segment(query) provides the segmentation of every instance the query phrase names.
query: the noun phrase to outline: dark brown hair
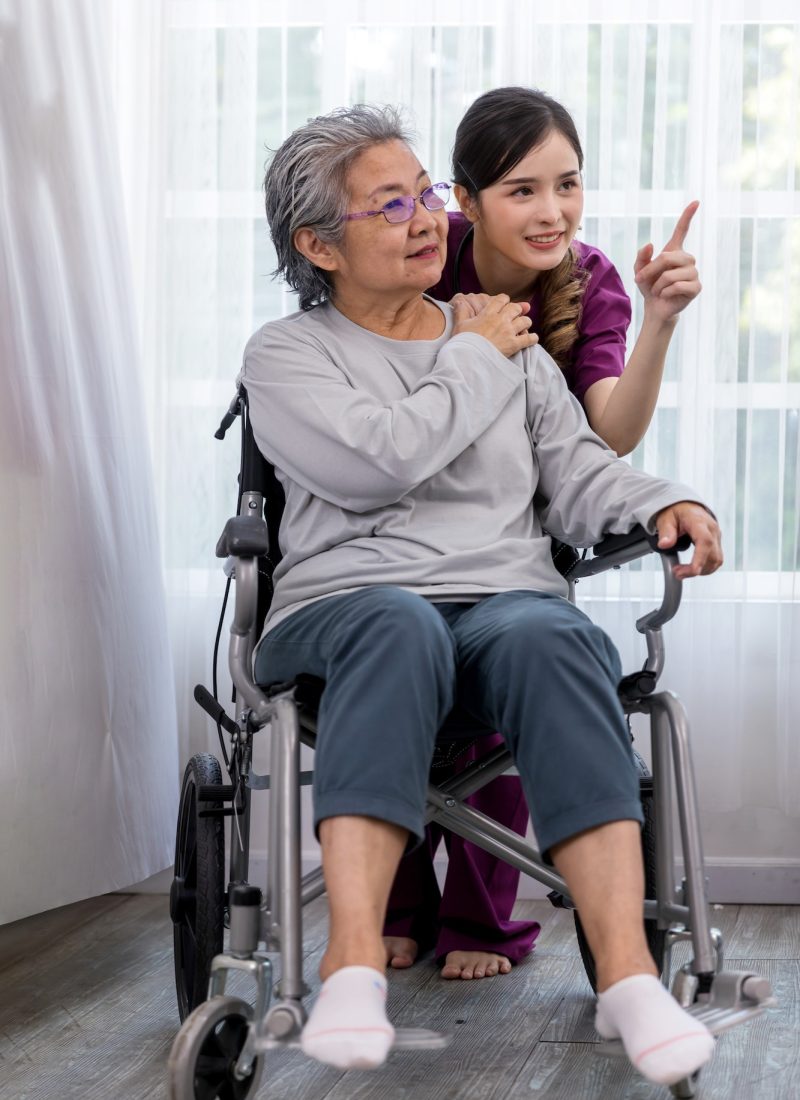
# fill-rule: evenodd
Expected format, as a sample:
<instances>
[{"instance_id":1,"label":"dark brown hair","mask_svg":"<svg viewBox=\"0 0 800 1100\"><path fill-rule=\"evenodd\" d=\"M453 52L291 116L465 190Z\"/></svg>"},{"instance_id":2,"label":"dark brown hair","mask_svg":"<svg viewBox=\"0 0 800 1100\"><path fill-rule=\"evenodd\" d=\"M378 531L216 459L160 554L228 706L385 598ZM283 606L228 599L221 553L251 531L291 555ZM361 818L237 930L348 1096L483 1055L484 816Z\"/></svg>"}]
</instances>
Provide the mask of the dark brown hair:
<instances>
[{"instance_id":1,"label":"dark brown hair","mask_svg":"<svg viewBox=\"0 0 800 1100\"><path fill-rule=\"evenodd\" d=\"M577 155L579 169L583 169L583 152L573 119L563 106L541 91L523 87L504 87L487 92L474 101L460 122L456 134L452 160L452 180L465 188L472 198L479 200L479 192L498 181L554 131L562 133ZM576 249L571 245L558 268L540 273L537 282L541 305L540 343L563 368L577 336L586 274L578 265Z\"/></svg>"}]
</instances>

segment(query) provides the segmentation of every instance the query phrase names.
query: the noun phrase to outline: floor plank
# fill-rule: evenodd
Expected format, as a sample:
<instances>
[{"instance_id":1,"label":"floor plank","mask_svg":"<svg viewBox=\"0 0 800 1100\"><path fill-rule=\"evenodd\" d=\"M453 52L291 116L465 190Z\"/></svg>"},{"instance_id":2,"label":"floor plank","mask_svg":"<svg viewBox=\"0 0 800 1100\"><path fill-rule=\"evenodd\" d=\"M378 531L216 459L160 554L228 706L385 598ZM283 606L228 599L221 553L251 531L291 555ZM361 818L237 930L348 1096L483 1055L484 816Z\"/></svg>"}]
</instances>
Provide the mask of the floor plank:
<instances>
[{"instance_id":1,"label":"floor plank","mask_svg":"<svg viewBox=\"0 0 800 1100\"><path fill-rule=\"evenodd\" d=\"M30 954L50 945L54 939L63 936L89 922L104 913L109 912L125 902L125 895L110 894L81 901L0 926L0 972L16 962L23 953Z\"/></svg>"},{"instance_id":2,"label":"floor plank","mask_svg":"<svg viewBox=\"0 0 800 1100\"><path fill-rule=\"evenodd\" d=\"M800 959L800 906L773 905L768 906L742 906L735 926L726 944L726 950L729 955L750 959Z\"/></svg>"},{"instance_id":3,"label":"floor plank","mask_svg":"<svg viewBox=\"0 0 800 1100\"><path fill-rule=\"evenodd\" d=\"M288 1050L271 1055L258 1098L276 1100L519 1100L534 1096L558 1100L667 1100L668 1093L641 1080L624 1060L599 1056L592 1023L593 1001L577 952L571 913L553 909L547 902L525 901L518 905L517 916L541 921L542 932L533 955L508 976L475 982L442 982L430 957L405 972L393 972L390 981L390 1014L399 1026L430 1027L453 1036L447 1052L398 1052L376 1073L338 1073ZM171 931L165 897L157 895L114 896L56 910L0 931L0 948L6 947L0 984L0 1100L159 1100L166 1097L166 1060L178 1026L172 967ZM726 936L726 967L757 970L772 980L781 1007L721 1037L713 1062L702 1074L698 1100L756 1097L760 1100L786 1100L800 1096L800 908L728 905L711 913ZM316 973L326 940L327 906L323 896L305 909L305 969L313 997L319 985Z\"/></svg>"}]
</instances>

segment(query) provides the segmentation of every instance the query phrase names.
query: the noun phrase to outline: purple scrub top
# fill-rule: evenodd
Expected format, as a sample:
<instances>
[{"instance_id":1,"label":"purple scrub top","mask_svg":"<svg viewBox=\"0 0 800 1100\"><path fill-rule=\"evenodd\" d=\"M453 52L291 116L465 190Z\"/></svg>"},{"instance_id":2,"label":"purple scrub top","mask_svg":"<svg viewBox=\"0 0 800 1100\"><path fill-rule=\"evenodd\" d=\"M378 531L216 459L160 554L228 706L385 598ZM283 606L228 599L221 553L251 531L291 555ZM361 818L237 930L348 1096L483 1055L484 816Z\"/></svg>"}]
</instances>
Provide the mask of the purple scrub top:
<instances>
[{"instance_id":1,"label":"purple scrub top","mask_svg":"<svg viewBox=\"0 0 800 1100\"><path fill-rule=\"evenodd\" d=\"M625 364L626 335L631 319L631 304L616 268L599 249L576 240L572 242L578 256L578 263L589 275L583 297L578 339L573 346L569 361L562 364L568 387L581 402L588 388L601 379L620 376ZM446 262L440 281L427 292L437 300L448 301L455 293L454 267L459 247L471 224L462 213L448 213L449 225ZM460 290L464 293L478 293L482 291L474 266L472 241L468 240L463 248L460 263ZM531 307L532 331L537 332L540 319L540 304L535 291L530 301Z\"/></svg>"}]
</instances>

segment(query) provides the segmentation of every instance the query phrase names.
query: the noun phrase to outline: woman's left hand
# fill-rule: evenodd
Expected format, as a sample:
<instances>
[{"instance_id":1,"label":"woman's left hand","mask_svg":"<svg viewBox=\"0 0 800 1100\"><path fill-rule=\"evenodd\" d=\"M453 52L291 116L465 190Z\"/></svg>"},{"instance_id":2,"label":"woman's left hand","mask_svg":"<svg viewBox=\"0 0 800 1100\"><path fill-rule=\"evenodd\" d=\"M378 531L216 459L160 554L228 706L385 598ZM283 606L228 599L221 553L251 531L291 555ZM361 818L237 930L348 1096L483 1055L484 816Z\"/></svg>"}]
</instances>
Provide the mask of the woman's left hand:
<instances>
[{"instance_id":1,"label":"woman's left hand","mask_svg":"<svg viewBox=\"0 0 800 1100\"><path fill-rule=\"evenodd\" d=\"M690 562L673 566L673 574L680 579L687 579L693 576L712 574L723 564L720 528L715 518L700 504L690 501L681 501L660 511L654 519L659 538L658 545L659 549L665 550L673 546L681 534L688 534L694 546L693 554Z\"/></svg>"},{"instance_id":2,"label":"woman's left hand","mask_svg":"<svg viewBox=\"0 0 800 1100\"><path fill-rule=\"evenodd\" d=\"M699 294L701 287L694 257L682 249L693 217L699 205L697 200L688 205L679 218L671 237L660 254L653 259L654 248L652 244L648 244L638 251L634 267L635 281L645 301L645 314L657 320L666 321L673 319Z\"/></svg>"}]
</instances>

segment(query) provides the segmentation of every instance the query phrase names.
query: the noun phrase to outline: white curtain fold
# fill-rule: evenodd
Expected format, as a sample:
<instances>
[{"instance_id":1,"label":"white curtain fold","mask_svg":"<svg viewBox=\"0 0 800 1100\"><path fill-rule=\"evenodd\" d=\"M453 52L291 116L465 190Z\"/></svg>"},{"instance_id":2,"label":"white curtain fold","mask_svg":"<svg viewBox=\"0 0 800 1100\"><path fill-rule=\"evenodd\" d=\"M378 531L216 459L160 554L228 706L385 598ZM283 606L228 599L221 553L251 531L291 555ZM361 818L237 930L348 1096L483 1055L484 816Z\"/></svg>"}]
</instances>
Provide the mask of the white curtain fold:
<instances>
[{"instance_id":1,"label":"white curtain fold","mask_svg":"<svg viewBox=\"0 0 800 1100\"><path fill-rule=\"evenodd\" d=\"M269 279L275 261L266 234L260 185L266 152L309 116L359 100L401 103L416 123L422 159L436 178L448 178L452 135L465 107L485 88L516 83L539 86L566 104L576 119L586 152L584 239L603 248L617 265L635 304L631 345L641 322L641 304L631 276L636 250L649 239L660 248L689 199L702 200L687 245L698 257L704 292L681 319L671 350L657 415L633 462L693 484L713 502L724 528L728 564L720 575L686 585L682 613L668 628L667 683L684 698L692 718L709 858L744 866L776 859L800 880L800 761L798 757L798 507L800 503L800 313L796 302L800 268L799 152L800 24L794 0L695 4L687 0L579 0L566 8L523 0L409 0L392 8L356 0L270 3L247 0L170 0L164 6L165 147L165 169L163 220L150 227L160 245L159 272L144 303L144 315L159 319L147 367L162 526L183 753L212 746L216 735L189 701L194 681L209 680L209 656L222 588L212 546L232 506L237 443L216 444L210 436L228 402L244 342L257 325L295 308L293 296ZM631 620L659 590L657 566L650 564L581 587L586 608L611 630L630 668L643 659ZM137 71L144 85L154 79L144 56Z\"/></svg>"},{"instance_id":2,"label":"white curtain fold","mask_svg":"<svg viewBox=\"0 0 800 1100\"><path fill-rule=\"evenodd\" d=\"M0 332L3 400L0 404L2 607L0 611L0 697L5 793L0 805L0 922L139 882L171 862L177 782L177 742L170 656L140 374L129 254L122 206L115 126L110 99L108 41L98 7L84 1L0 2Z\"/></svg>"}]
</instances>

